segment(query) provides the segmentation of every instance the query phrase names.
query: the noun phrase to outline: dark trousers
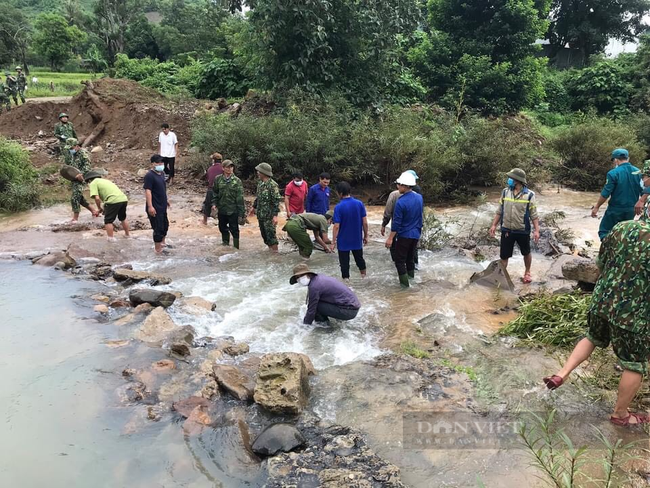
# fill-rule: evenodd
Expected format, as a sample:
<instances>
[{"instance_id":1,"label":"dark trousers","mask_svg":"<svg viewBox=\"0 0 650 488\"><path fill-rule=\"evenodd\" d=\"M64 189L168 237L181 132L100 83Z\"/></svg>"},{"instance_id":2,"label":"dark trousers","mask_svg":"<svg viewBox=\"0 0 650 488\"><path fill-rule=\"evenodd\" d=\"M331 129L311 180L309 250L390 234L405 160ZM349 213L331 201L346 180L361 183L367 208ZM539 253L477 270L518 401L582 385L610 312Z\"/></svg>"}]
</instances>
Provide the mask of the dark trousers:
<instances>
[{"instance_id":1,"label":"dark trousers","mask_svg":"<svg viewBox=\"0 0 650 488\"><path fill-rule=\"evenodd\" d=\"M204 216L208 217L212 216L211 215L212 202L213 192L212 188L211 188L207 190L205 199L203 205L202 212Z\"/></svg>"},{"instance_id":2,"label":"dark trousers","mask_svg":"<svg viewBox=\"0 0 650 488\"><path fill-rule=\"evenodd\" d=\"M339 261L343 279L348 279L350 276L350 252L352 252L355 262L357 266L360 271L366 271L366 263L363 256L363 249L359 249L357 250L347 251L343 251L339 250L338 253Z\"/></svg>"},{"instance_id":3,"label":"dark trousers","mask_svg":"<svg viewBox=\"0 0 650 488\"><path fill-rule=\"evenodd\" d=\"M159 243L163 241L167 235L169 224L167 213L157 211L155 218L148 214L149 220L153 230L153 239L155 243Z\"/></svg>"},{"instance_id":4,"label":"dark trousers","mask_svg":"<svg viewBox=\"0 0 650 488\"><path fill-rule=\"evenodd\" d=\"M170 179L171 178L174 178L175 174L175 157L163 157L162 160L164 164L164 173L168 175Z\"/></svg>"},{"instance_id":5,"label":"dark trousers","mask_svg":"<svg viewBox=\"0 0 650 488\"><path fill-rule=\"evenodd\" d=\"M233 215L218 214L218 224L219 230L222 235L222 240L225 244L230 242L230 235L231 233L234 239L239 240L239 230L238 217L237 213L231 214Z\"/></svg>"},{"instance_id":6,"label":"dark trousers","mask_svg":"<svg viewBox=\"0 0 650 488\"><path fill-rule=\"evenodd\" d=\"M394 250L397 240L396 238L395 238L392 245L390 249L391 259L395 262L394 254ZM416 246L414 258L414 262L417 266L419 264L418 251L418 250L417 246Z\"/></svg>"},{"instance_id":7,"label":"dark trousers","mask_svg":"<svg viewBox=\"0 0 650 488\"><path fill-rule=\"evenodd\" d=\"M318 322L327 322L331 318L347 321L356 317L358 313L359 309L342 307L341 306L325 302L319 302L317 308L315 319Z\"/></svg>"},{"instance_id":8,"label":"dark trousers","mask_svg":"<svg viewBox=\"0 0 650 488\"><path fill-rule=\"evenodd\" d=\"M417 251L418 239L402 238L396 237L391 248L391 255L396 267L399 276L406 274L413 275L415 270L415 256Z\"/></svg>"}]
</instances>

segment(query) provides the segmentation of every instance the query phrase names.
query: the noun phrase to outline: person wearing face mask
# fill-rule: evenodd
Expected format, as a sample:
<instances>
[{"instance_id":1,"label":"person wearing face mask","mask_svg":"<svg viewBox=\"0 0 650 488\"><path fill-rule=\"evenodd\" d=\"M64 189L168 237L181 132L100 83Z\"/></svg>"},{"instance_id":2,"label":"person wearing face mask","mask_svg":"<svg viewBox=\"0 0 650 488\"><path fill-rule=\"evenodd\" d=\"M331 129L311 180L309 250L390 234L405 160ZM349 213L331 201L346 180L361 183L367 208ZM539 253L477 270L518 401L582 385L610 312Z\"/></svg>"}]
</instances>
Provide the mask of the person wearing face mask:
<instances>
[{"instance_id":1,"label":"person wearing face mask","mask_svg":"<svg viewBox=\"0 0 650 488\"><path fill-rule=\"evenodd\" d=\"M285 188L284 199L286 213L288 219L294 214L301 214L305 212L305 203L309 189L308 185L304 180L302 173L298 171L293 173L292 177L292 181L287 184Z\"/></svg>"},{"instance_id":2,"label":"person wearing face mask","mask_svg":"<svg viewBox=\"0 0 650 488\"><path fill-rule=\"evenodd\" d=\"M163 158L158 153L151 156L151 170L145 175L143 187L145 191L146 205L145 209L149 219L153 232L154 247L157 254L163 254L163 247L167 247L166 240L169 224L167 213L172 206L167 197Z\"/></svg>"},{"instance_id":3,"label":"person wearing face mask","mask_svg":"<svg viewBox=\"0 0 650 488\"><path fill-rule=\"evenodd\" d=\"M73 213L72 222L77 222L79 217L80 209L82 206L92 213L93 217L97 217L99 214L96 210L92 208L84 196L84 181L83 174L87 173L91 168L90 157L87 151L81 148L79 141L75 138L67 138L64 149L69 155L69 165L80 171L76 178L78 181L72 182L71 205Z\"/></svg>"},{"instance_id":4,"label":"person wearing face mask","mask_svg":"<svg viewBox=\"0 0 650 488\"><path fill-rule=\"evenodd\" d=\"M515 243L517 244L524 259L525 271L522 281L527 284L532 282L531 272L532 258L530 246L530 234L533 226L535 243L539 242L540 232L537 208L534 192L527 188L527 181L526 174L521 168L515 168L507 173L508 178L507 186L502 192L498 208L489 232L491 236L495 237L498 223L501 228L500 253L501 264L505 270L509 260L513 255Z\"/></svg>"},{"instance_id":5,"label":"person wearing face mask","mask_svg":"<svg viewBox=\"0 0 650 488\"><path fill-rule=\"evenodd\" d=\"M307 305L307 311L303 319L304 324L311 325L314 321L329 324L330 318L346 321L353 319L357 316L361 305L357 297L351 289L334 278L313 273L306 264L298 264L293 269L293 274L290 279L291 286L297 283L308 288Z\"/></svg>"},{"instance_id":6,"label":"person wearing face mask","mask_svg":"<svg viewBox=\"0 0 650 488\"><path fill-rule=\"evenodd\" d=\"M616 224L623 221L635 219L635 206L638 202L641 193L640 180L640 170L629 163L629 152L623 148L617 148L612 152L611 157L615 167L607 173L607 180L596 205L592 208L591 217L597 218L600 207L609 199L607 209L600 223L598 234L601 242Z\"/></svg>"},{"instance_id":7,"label":"person wearing face mask","mask_svg":"<svg viewBox=\"0 0 650 488\"><path fill-rule=\"evenodd\" d=\"M645 221L650 220L650 208L648 204L648 197L650 194L650 160L646 160L642 170L634 174L640 174L641 179L640 184L642 191L642 193L635 207L635 212L639 219Z\"/></svg>"}]
</instances>

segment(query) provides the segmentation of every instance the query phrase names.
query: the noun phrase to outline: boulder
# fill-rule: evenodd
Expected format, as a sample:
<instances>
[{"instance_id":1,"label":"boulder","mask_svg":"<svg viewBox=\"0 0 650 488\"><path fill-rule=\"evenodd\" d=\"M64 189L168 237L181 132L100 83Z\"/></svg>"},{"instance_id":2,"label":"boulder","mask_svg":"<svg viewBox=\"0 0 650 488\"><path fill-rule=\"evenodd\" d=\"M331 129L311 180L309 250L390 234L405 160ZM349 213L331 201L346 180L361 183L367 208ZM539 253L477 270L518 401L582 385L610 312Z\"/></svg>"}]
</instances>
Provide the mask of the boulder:
<instances>
[{"instance_id":1,"label":"boulder","mask_svg":"<svg viewBox=\"0 0 650 488\"><path fill-rule=\"evenodd\" d=\"M155 307L148 303L142 303L134 308L134 312L137 313L142 314L146 314L152 311Z\"/></svg>"},{"instance_id":2,"label":"boulder","mask_svg":"<svg viewBox=\"0 0 650 488\"><path fill-rule=\"evenodd\" d=\"M123 282L128 281L132 283L138 283L146 280L150 282L152 286L163 285L170 284L172 280L167 277L156 275L142 271L136 271L124 268L114 269L113 276L116 281Z\"/></svg>"},{"instance_id":3,"label":"boulder","mask_svg":"<svg viewBox=\"0 0 650 488\"><path fill-rule=\"evenodd\" d=\"M94 311L101 314L108 314L109 312L108 306L104 304L99 304L94 307Z\"/></svg>"},{"instance_id":4,"label":"boulder","mask_svg":"<svg viewBox=\"0 0 650 488\"><path fill-rule=\"evenodd\" d=\"M254 377L248 375L234 365L216 364L213 367L213 373L220 388L229 393L240 401L252 401L255 387L255 382Z\"/></svg>"},{"instance_id":5,"label":"boulder","mask_svg":"<svg viewBox=\"0 0 650 488\"><path fill-rule=\"evenodd\" d=\"M97 264L89 265L85 270L87 274L91 276L95 280L105 280L113 276L113 271L111 265L106 263L99 263Z\"/></svg>"},{"instance_id":6,"label":"boulder","mask_svg":"<svg viewBox=\"0 0 650 488\"><path fill-rule=\"evenodd\" d=\"M192 355L188 345L182 341L181 343L175 342L170 345L169 348L171 355L179 358L183 358Z\"/></svg>"},{"instance_id":7,"label":"boulder","mask_svg":"<svg viewBox=\"0 0 650 488\"><path fill-rule=\"evenodd\" d=\"M131 303L127 300L125 299L119 298L113 300L109 302L109 307L114 308L127 308L131 307Z\"/></svg>"},{"instance_id":8,"label":"boulder","mask_svg":"<svg viewBox=\"0 0 650 488\"><path fill-rule=\"evenodd\" d=\"M100 302L107 303L110 301L110 298L107 296L99 294L95 294L90 297L92 299Z\"/></svg>"},{"instance_id":9,"label":"boulder","mask_svg":"<svg viewBox=\"0 0 650 488\"><path fill-rule=\"evenodd\" d=\"M176 363L169 359L162 359L164 360L157 361L152 364L152 370L155 372L168 372L176 369Z\"/></svg>"},{"instance_id":10,"label":"boulder","mask_svg":"<svg viewBox=\"0 0 650 488\"><path fill-rule=\"evenodd\" d=\"M51 267L55 266L60 263L63 263L62 269L67 269L72 268L76 266L76 261L70 257L68 253L64 251L47 254L32 261L33 263L38 265Z\"/></svg>"},{"instance_id":11,"label":"boulder","mask_svg":"<svg viewBox=\"0 0 650 488\"><path fill-rule=\"evenodd\" d=\"M98 153L103 152L103 147L101 146L96 146L92 148L91 153L95 154Z\"/></svg>"},{"instance_id":12,"label":"boulder","mask_svg":"<svg viewBox=\"0 0 650 488\"><path fill-rule=\"evenodd\" d=\"M258 376L254 392L254 401L273 413L284 414L299 414L307 405L309 390L308 374L314 371L310 361L306 363L304 355L293 353L275 353L263 355L258 370Z\"/></svg>"},{"instance_id":13,"label":"boulder","mask_svg":"<svg viewBox=\"0 0 650 488\"><path fill-rule=\"evenodd\" d=\"M204 315L210 313L216 309L216 304L200 297L196 297L184 297L177 302L177 306L178 306L186 313L193 315Z\"/></svg>"},{"instance_id":14,"label":"boulder","mask_svg":"<svg viewBox=\"0 0 650 488\"><path fill-rule=\"evenodd\" d=\"M600 276L600 271L597 265L593 260L585 258L575 257L573 260L566 262L562 265L562 273L565 279L591 284L595 284Z\"/></svg>"},{"instance_id":15,"label":"boulder","mask_svg":"<svg viewBox=\"0 0 650 488\"><path fill-rule=\"evenodd\" d=\"M250 349L247 343L238 343L237 344L229 345L223 348L223 352L226 354L234 357L248 353Z\"/></svg>"},{"instance_id":16,"label":"boulder","mask_svg":"<svg viewBox=\"0 0 650 488\"><path fill-rule=\"evenodd\" d=\"M210 402L206 399L196 396L192 396L180 401L172 403L172 409L177 412L183 417L188 418L194 409L201 406L206 407L210 406Z\"/></svg>"},{"instance_id":17,"label":"boulder","mask_svg":"<svg viewBox=\"0 0 650 488\"><path fill-rule=\"evenodd\" d=\"M292 425L284 423L278 423L268 427L257 437L252 446L252 450L257 454L264 456L272 456L280 452L289 452L305 443L305 439L297 428Z\"/></svg>"},{"instance_id":18,"label":"boulder","mask_svg":"<svg viewBox=\"0 0 650 488\"><path fill-rule=\"evenodd\" d=\"M129 297L130 302L135 306L139 305L143 303L147 303L155 307L164 307L166 308L172 305L176 299L176 295L168 292L150 289L135 289L130 292Z\"/></svg>"},{"instance_id":19,"label":"boulder","mask_svg":"<svg viewBox=\"0 0 650 488\"><path fill-rule=\"evenodd\" d=\"M194 344L195 331L193 327L189 325L184 326L175 328L172 332L168 334L164 341L169 344L180 343L185 344L189 346L193 346Z\"/></svg>"},{"instance_id":20,"label":"boulder","mask_svg":"<svg viewBox=\"0 0 650 488\"><path fill-rule=\"evenodd\" d=\"M160 307L156 307L147 317L144 322L135 333L135 338L145 342L150 342L152 343L161 342L166 338L170 331L176 328L176 326L171 318L164 308Z\"/></svg>"}]
</instances>

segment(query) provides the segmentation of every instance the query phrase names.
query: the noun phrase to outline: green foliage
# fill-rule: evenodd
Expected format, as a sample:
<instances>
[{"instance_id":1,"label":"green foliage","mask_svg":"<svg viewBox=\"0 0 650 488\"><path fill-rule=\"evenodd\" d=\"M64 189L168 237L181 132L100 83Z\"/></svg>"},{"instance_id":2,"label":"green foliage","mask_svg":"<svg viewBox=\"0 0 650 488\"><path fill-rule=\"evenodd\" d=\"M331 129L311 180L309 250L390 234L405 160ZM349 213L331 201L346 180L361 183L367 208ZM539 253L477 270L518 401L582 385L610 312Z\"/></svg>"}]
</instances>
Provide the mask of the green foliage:
<instances>
[{"instance_id":1,"label":"green foliage","mask_svg":"<svg viewBox=\"0 0 650 488\"><path fill-rule=\"evenodd\" d=\"M611 151L617 147L624 147L629 149L631 161L642 162L646 157L646 149L639 141L627 123L617 123L611 120L603 118L592 118L562 129L553 139L552 145L560 156L562 161L556 168L556 178L564 184L582 190L600 190L605 183L607 172L612 169L612 163L610 159Z\"/></svg>"},{"instance_id":2,"label":"green foliage","mask_svg":"<svg viewBox=\"0 0 650 488\"><path fill-rule=\"evenodd\" d=\"M66 61L72 57L74 52L84 40L87 35L76 26L68 26L66 19L57 14L41 14L35 22L34 48L43 56L47 59L53 69L59 69Z\"/></svg>"},{"instance_id":3,"label":"green foliage","mask_svg":"<svg viewBox=\"0 0 650 488\"><path fill-rule=\"evenodd\" d=\"M453 237L447 230L443 222L435 216L434 212L431 209L425 208L421 237L418 244L419 248L432 251L439 250L445 247Z\"/></svg>"},{"instance_id":4,"label":"green foliage","mask_svg":"<svg viewBox=\"0 0 650 488\"><path fill-rule=\"evenodd\" d=\"M201 98L216 99L222 97L240 97L246 94L251 82L245 78L235 61L230 59L222 59L216 58L202 65L197 81L197 95Z\"/></svg>"},{"instance_id":5,"label":"green foliage","mask_svg":"<svg viewBox=\"0 0 650 488\"><path fill-rule=\"evenodd\" d=\"M8 5L2 4L2 15L0 15L0 65L4 65L9 64L16 60L20 60L22 64L26 65L26 60L27 52L31 43L31 38L33 31L33 27L24 13L20 10Z\"/></svg>"},{"instance_id":6,"label":"green foliage","mask_svg":"<svg viewBox=\"0 0 650 488\"><path fill-rule=\"evenodd\" d=\"M113 63L117 54L125 51L127 36L127 32L132 21L138 17L141 13L142 6L140 2L136 0L97 0L94 6L94 16L92 26L92 30L103 43L106 55L109 64Z\"/></svg>"},{"instance_id":7,"label":"green foliage","mask_svg":"<svg viewBox=\"0 0 650 488\"><path fill-rule=\"evenodd\" d=\"M0 211L9 212L14 212L28 209L37 205L39 201L39 197L37 181L37 174L30 162L29 155L20 145L0 137Z\"/></svg>"},{"instance_id":8,"label":"green foliage","mask_svg":"<svg viewBox=\"0 0 650 488\"><path fill-rule=\"evenodd\" d=\"M463 105L487 114L501 114L515 112L525 107L532 107L542 100L544 93L541 76L545 60L533 57L538 47L534 43L545 31L547 26L539 7L533 0L499 0L493 3L480 0L430 0L428 4L431 32L418 34L417 43L408 53L408 58L416 73L425 83L431 99L438 100L446 107L455 107L459 114Z\"/></svg>"},{"instance_id":9,"label":"green foliage","mask_svg":"<svg viewBox=\"0 0 650 488\"><path fill-rule=\"evenodd\" d=\"M540 344L571 348L580 337L584 335L587 329L587 314L591 301L591 296L574 294L564 295L551 295L542 293L522 303L519 310L521 315L500 330L499 334L515 336L534 344Z\"/></svg>"},{"instance_id":10,"label":"green foliage","mask_svg":"<svg viewBox=\"0 0 650 488\"><path fill-rule=\"evenodd\" d=\"M425 350L420 348L415 342L411 341L406 341L401 344L401 349L402 353L413 357L419 359L426 359L430 357L430 354Z\"/></svg>"},{"instance_id":11,"label":"green foliage","mask_svg":"<svg viewBox=\"0 0 650 488\"><path fill-rule=\"evenodd\" d=\"M576 111L588 112L593 111L597 113L621 117L627 114L633 87L625 79L626 71L616 60L603 60L587 68L572 72L566 81L566 89L571 101L571 108Z\"/></svg>"},{"instance_id":12,"label":"green foliage","mask_svg":"<svg viewBox=\"0 0 650 488\"><path fill-rule=\"evenodd\" d=\"M116 58L114 76L118 78L125 78L140 82L145 86L167 94L180 95L196 95L203 67L201 63L193 60L188 64L182 67L171 61L161 62L149 58L139 59L131 59L123 54L118 54Z\"/></svg>"}]
</instances>

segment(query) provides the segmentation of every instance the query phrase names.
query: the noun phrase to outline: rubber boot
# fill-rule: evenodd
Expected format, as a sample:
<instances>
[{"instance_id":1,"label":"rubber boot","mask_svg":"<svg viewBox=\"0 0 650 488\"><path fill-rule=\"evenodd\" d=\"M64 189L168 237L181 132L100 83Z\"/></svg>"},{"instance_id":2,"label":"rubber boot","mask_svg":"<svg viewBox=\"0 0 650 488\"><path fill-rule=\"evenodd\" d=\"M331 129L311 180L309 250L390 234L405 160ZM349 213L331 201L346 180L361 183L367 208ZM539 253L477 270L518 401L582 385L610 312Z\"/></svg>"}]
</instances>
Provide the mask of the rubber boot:
<instances>
[{"instance_id":1,"label":"rubber boot","mask_svg":"<svg viewBox=\"0 0 650 488\"><path fill-rule=\"evenodd\" d=\"M222 245L225 246L229 246L230 244L230 238L229 236L226 236L222 237Z\"/></svg>"},{"instance_id":2,"label":"rubber boot","mask_svg":"<svg viewBox=\"0 0 650 488\"><path fill-rule=\"evenodd\" d=\"M400 285L404 288L406 288L410 287L409 281L408 278L408 274L404 274L399 276Z\"/></svg>"},{"instance_id":3,"label":"rubber boot","mask_svg":"<svg viewBox=\"0 0 650 488\"><path fill-rule=\"evenodd\" d=\"M233 244L234 248L238 249L240 248L239 245L239 238L233 238Z\"/></svg>"},{"instance_id":4,"label":"rubber boot","mask_svg":"<svg viewBox=\"0 0 650 488\"><path fill-rule=\"evenodd\" d=\"M415 272L414 270L411 270L407 271L408 276L410 279L414 279L415 277Z\"/></svg>"}]
</instances>

